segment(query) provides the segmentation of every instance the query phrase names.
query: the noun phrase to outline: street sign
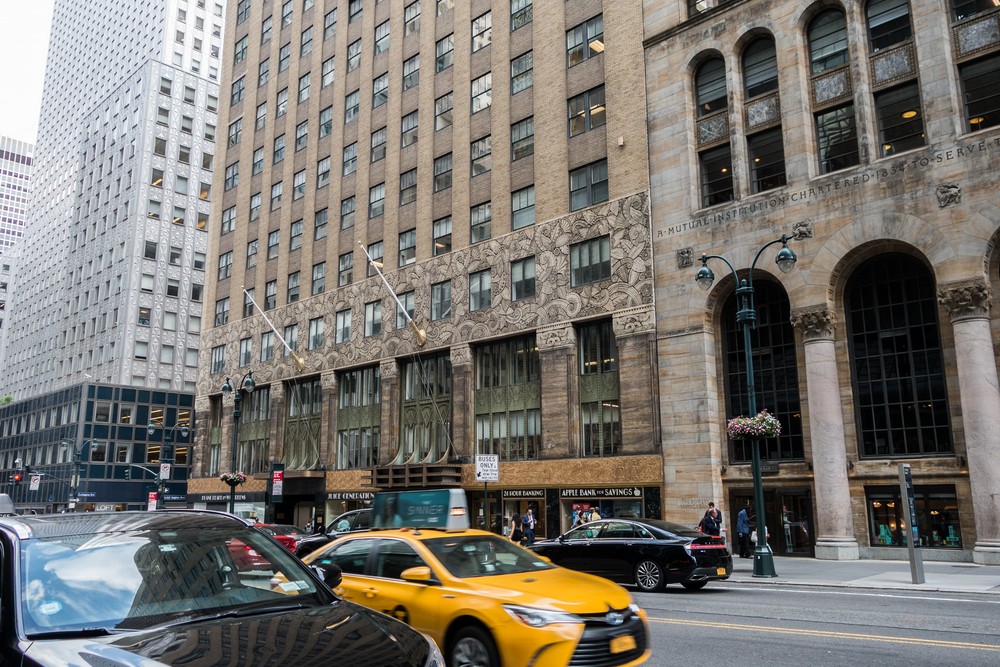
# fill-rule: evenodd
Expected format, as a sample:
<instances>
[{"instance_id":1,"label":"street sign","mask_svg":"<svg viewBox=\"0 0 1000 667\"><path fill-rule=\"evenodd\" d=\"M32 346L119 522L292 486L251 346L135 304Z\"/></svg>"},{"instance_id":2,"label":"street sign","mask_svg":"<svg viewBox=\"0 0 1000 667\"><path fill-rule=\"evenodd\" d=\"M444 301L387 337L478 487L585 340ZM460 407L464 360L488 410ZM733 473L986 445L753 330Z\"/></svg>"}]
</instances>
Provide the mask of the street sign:
<instances>
[{"instance_id":1,"label":"street sign","mask_svg":"<svg viewBox=\"0 0 1000 667\"><path fill-rule=\"evenodd\" d=\"M40 487L41 475L31 475L30 480L29 490L34 491L38 491Z\"/></svg>"},{"instance_id":2,"label":"street sign","mask_svg":"<svg viewBox=\"0 0 1000 667\"><path fill-rule=\"evenodd\" d=\"M165 480L170 479L171 469L171 464L167 463L160 463L160 471L159 475L161 480Z\"/></svg>"},{"instance_id":3,"label":"street sign","mask_svg":"<svg viewBox=\"0 0 1000 667\"><path fill-rule=\"evenodd\" d=\"M150 491L148 494L148 504L147 511L156 511L157 507L157 501L158 495L156 491Z\"/></svg>"},{"instance_id":4,"label":"street sign","mask_svg":"<svg viewBox=\"0 0 1000 667\"><path fill-rule=\"evenodd\" d=\"M493 454L476 455L475 460L475 475L476 481L485 482L499 482L499 455Z\"/></svg>"}]
</instances>

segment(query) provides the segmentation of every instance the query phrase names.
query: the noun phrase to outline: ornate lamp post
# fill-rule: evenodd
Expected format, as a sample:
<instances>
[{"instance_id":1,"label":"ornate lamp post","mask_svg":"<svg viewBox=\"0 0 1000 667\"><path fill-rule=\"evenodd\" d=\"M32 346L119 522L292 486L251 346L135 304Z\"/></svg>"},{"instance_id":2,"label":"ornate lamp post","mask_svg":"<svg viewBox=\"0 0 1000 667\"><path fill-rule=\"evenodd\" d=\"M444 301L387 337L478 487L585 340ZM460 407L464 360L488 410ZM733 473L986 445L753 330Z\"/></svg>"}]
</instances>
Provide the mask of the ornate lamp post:
<instances>
[{"instance_id":1,"label":"ornate lamp post","mask_svg":"<svg viewBox=\"0 0 1000 667\"><path fill-rule=\"evenodd\" d=\"M783 235L778 239L768 242L757 251L746 277L741 280L732 264L724 257L717 255L701 255L702 267L697 271L696 282L704 291L710 289L716 277L706 263L711 259L719 259L729 267L737 287L735 291L738 299L737 322L743 329L749 415L757 415L750 331L756 326L756 313L754 299L753 276L756 265L764 250L780 242L783 246L774 259L782 273L787 273L793 269L797 260L795 253L786 246L791 237ZM761 473L759 439L752 438L752 469L756 510L756 528L758 536L755 551L753 577L776 577L773 556L766 538L767 534Z\"/></svg>"},{"instance_id":2,"label":"ornate lamp post","mask_svg":"<svg viewBox=\"0 0 1000 667\"><path fill-rule=\"evenodd\" d=\"M237 454L239 423L241 412L240 408L242 391L250 394L255 389L255 383L252 376L252 371L248 371L240 380L238 386L234 389L231 378L227 376L224 384L221 389L224 396L232 394L234 403L233 416L234 421L231 454L231 473L236 473L238 464ZM230 483L229 514L235 514L235 484Z\"/></svg>"},{"instance_id":3,"label":"ornate lamp post","mask_svg":"<svg viewBox=\"0 0 1000 667\"><path fill-rule=\"evenodd\" d=\"M181 438L187 439L189 432L189 426L185 423L175 423L169 430L165 430L163 449L160 458L161 463L167 464L172 467L175 460L173 441L175 431L179 430ZM165 481L165 477L162 473L158 475L157 510L163 509L164 505ZM164 427L162 420L151 420L147 427L147 433L151 436L155 435L157 429L163 429Z\"/></svg>"}]
</instances>

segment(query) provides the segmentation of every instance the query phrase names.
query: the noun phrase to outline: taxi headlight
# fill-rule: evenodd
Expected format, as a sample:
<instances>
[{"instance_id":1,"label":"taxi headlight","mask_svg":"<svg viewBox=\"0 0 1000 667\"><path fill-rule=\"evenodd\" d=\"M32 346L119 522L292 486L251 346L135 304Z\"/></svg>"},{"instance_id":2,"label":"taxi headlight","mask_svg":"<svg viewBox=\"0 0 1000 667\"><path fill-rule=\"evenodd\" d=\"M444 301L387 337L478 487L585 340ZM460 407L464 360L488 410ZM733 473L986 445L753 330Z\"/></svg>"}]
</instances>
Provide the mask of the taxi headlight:
<instances>
[{"instance_id":1,"label":"taxi headlight","mask_svg":"<svg viewBox=\"0 0 1000 667\"><path fill-rule=\"evenodd\" d=\"M630 611L631 612L635 615L639 615L641 609L638 604L637 605L634 601L630 603L628 607Z\"/></svg>"},{"instance_id":2,"label":"taxi headlight","mask_svg":"<svg viewBox=\"0 0 1000 667\"><path fill-rule=\"evenodd\" d=\"M515 619L531 627L542 627L550 624L561 623L582 623L583 621L576 615L566 612L546 610L508 604L504 606L505 611Z\"/></svg>"},{"instance_id":3,"label":"taxi headlight","mask_svg":"<svg viewBox=\"0 0 1000 667\"><path fill-rule=\"evenodd\" d=\"M427 635L422 633L429 646L429 651L427 659L424 664L424 667L446 667L446 663L443 655L433 640Z\"/></svg>"}]
</instances>

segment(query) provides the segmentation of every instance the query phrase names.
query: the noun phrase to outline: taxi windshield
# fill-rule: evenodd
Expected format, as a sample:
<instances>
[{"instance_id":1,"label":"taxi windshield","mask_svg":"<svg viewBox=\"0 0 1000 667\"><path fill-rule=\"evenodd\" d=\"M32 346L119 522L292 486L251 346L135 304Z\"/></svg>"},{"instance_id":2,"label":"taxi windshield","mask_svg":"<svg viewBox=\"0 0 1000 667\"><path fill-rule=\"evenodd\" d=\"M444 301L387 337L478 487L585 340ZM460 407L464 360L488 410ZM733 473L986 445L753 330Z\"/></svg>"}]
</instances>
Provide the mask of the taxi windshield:
<instances>
[{"instance_id":1,"label":"taxi windshield","mask_svg":"<svg viewBox=\"0 0 1000 667\"><path fill-rule=\"evenodd\" d=\"M237 526L231 529L199 528L164 531L143 530L30 539L22 542L20 571L21 615L26 636L35 638L99 629L109 632L132 630L238 611L248 611L289 603L308 605L329 603L331 596L317 585L293 555L258 531Z\"/></svg>"},{"instance_id":2,"label":"taxi windshield","mask_svg":"<svg viewBox=\"0 0 1000 667\"><path fill-rule=\"evenodd\" d=\"M455 577L466 578L508 574L518 574L550 569L554 566L543 560L535 554L499 536L487 535L457 535L424 540L423 544L427 546L445 568Z\"/></svg>"}]
</instances>

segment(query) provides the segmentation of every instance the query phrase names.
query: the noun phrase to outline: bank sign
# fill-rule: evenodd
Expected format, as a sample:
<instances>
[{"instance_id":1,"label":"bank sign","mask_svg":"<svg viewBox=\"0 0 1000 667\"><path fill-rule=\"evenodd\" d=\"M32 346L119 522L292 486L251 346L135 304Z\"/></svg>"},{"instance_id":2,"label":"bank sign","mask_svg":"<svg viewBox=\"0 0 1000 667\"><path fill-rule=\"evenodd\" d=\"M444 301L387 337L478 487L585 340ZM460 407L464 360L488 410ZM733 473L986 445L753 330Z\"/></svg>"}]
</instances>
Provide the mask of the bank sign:
<instances>
[{"instance_id":1,"label":"bank sign","mask_svg":"<svg viewBox=\"0 0 1000 667\"><path fill-rule=\"evenodd\" d=\"M560 497L565 498L639 498L643 495L640 487L593 487L591 488L569 488L560 490Z\"/></svg>"}]
</instances>

